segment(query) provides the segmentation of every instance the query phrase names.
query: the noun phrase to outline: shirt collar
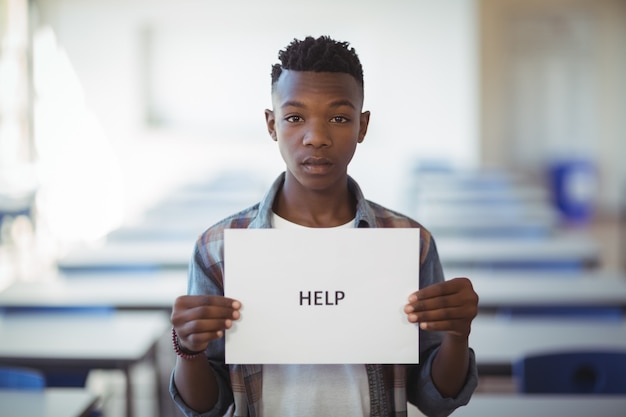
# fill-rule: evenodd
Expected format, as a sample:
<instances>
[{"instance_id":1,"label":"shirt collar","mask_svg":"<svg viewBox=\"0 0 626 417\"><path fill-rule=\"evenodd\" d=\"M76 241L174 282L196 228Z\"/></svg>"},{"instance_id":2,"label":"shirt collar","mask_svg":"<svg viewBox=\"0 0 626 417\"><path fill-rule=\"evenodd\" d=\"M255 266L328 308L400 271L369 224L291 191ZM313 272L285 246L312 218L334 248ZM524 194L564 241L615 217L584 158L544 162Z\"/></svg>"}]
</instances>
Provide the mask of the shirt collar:
<instances>
[{"instance_id":1,"label":"shirt collar","mask_svg":"<svg viewBox=\"0 0 626 417\"><path fill-rule=\"evenodd\" d=\"M271 228L272 209L275 199L285 180L285 171L278 176L259 204L259 210L257 215L250 224L248 228ZM357 182L352 177L348 176L348 187L350 192L355 196L357 203L355 222L355 227L375 227L376 223L374 213L364 196Z\"/></svg>"}]
</instances>

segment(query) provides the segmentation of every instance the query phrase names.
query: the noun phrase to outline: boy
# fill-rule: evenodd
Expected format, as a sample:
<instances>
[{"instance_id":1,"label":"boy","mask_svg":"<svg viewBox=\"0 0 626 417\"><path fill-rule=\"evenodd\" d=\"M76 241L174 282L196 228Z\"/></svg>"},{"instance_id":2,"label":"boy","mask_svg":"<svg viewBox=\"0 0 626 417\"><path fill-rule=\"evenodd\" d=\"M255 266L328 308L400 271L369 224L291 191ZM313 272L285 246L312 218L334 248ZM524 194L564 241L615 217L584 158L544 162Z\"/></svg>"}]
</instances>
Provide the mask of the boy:
<instances>
[{"instance_id":1,"label":"boy","mask_svg":"<svg viewBox=\"0 0 626 417\"><path fill-rule=\"evenodd\" d=\"M477 374L473 351L467 346L471 323L477 312L478 298L467 278L445 281L434 241L426 229L414 220L365 200L357 184L347 173L347 167L367 131L370 113L363 110L363 73L359 58L349 44L325 37L295 40L279 54L280 63L272 67L272 110L264 111L270 137L277 143L286 167L261 202L212 226L197 241L189 273L189 295L178 297L172 311L172 338L178 358L171 380L170 390L173 398L187 416L285 416L405 416L408 400L428 416L445 416L468 402L477 384ZM268 228L273 227L421 227L420 290L410 295L404 309L410 322L420 325L420 364L416 365L224 365L224 333L240 315L241 302L223 297L223 231L227 228ZM371 343L384 343L373 330Z\"/></svg>"}]
</instances>

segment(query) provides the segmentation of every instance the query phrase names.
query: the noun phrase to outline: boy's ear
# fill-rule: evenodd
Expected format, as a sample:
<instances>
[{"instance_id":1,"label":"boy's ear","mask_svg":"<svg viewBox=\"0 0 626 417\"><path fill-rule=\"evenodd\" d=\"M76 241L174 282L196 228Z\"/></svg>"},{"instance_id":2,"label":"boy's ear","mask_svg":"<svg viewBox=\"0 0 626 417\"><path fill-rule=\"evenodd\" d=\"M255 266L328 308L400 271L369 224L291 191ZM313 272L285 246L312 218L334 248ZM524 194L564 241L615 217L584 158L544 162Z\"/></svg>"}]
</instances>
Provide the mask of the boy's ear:
<instances>
[{"instance_id":1,"label":"boy's ear","mask_svg":"<svg viewBox=\"0 0 626 417\"><path fill-rule=\"evenodd\" d=\"M266 109L265 112L266 125L268 130L268 132L274 141L277 141L277 139L275 127L275 118L274 113L272 110Z\"/></svg>"},{"instance_id":2,"label":"boy's ear","mask_svg":"<svg viewBox=\"0 0 626 417\"><path fill-rule=\"evenodd\" d=\"M365 138L365 134L366 135L369 123L370 117L370 113L369 111L361 112L360 119L359 134L358 139L358 143L362 143Z\"/></svg>"}]
</instances>

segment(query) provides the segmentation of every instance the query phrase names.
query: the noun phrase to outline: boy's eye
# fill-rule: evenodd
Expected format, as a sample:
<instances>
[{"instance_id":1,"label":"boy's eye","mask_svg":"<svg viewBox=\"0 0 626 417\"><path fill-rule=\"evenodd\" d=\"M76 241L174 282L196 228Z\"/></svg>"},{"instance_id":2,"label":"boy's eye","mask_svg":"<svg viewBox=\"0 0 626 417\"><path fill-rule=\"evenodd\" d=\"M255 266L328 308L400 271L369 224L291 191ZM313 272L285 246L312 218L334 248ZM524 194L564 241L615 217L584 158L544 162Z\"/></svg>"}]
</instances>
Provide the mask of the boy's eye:
<instances>
[{"instance_id":1,"label":"boy's eye","mask_svg":"<svg viewBox=\"0 0 626 417\"><path fill-rule=\"evenodd\" d=\"M293 116L288 116L285 120L290 123L297 123L302 121L302 119L301 117L296 115L291 115Z\"/></svg>"},{"instance_id":2,"label":"boy's eye","mask_svg":"<svg viewBox=\"0 0 626 417\"><path fill-rule=\"evenodd\" d=\"M335 116L330 119L331 123L345 123L349 121L350 120L343 116Z\"/></svg>"}]
</instances>

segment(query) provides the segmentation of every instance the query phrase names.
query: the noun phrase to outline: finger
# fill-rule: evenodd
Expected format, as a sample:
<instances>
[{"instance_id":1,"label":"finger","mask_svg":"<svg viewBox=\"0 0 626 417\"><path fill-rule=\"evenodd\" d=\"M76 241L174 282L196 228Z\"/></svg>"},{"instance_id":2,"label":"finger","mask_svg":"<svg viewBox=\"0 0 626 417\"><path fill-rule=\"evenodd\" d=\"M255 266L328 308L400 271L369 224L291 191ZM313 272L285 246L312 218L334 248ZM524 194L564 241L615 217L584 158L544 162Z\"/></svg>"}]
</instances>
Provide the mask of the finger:
<instances>
[{"instance_id":1,"label":"finger","mask_svg":"<svg viewBox=\"0 0 626 417\"><path fill-rule=\"evenodd\" d=\"M474 299L471 295L454 294L426 299L418 299L412 303L405 305L404 311L408 313L435 310L443 308L449 308L458 307L475 304Z\"/></svg>"},{"instance_id":2,"label":"finger","mask_svg":"<svg viewBox=\"0 0 626 417\"><path fill-rule=\"evenodd\" d=\"M420 322L419 326L421 330L430 331L435 331L446 332L454 334L458 336L464 337L468 337L471 332L471 321L439 321L437 322Z\"/></svg>"},{"instance_id":3,"label":"finger","mask_svg":"<svg viewBox=\"0 0 626 417\"><path fill-rule=\"evenodd\" d=\"M184 295L178 297L175 301L175 306L182 308L187 308L201 306L206 306L229 307L235 309L240 309L242 304L238 301L231 298L213 295Z\"/></svg>"},{"instance_id":4,"label":"finger","mask_svg":"<svg viewBox=\"0 0 626 417\"><path fill-rule=\"evenodd\" d=\"M422 322L431 322L457 320L470 320L474 318L476 314L475 309L464 306L433 310L425 312L412 312L407 314L409 321L413 323Z\"/></svg>"},{"instance_id":5,"label":"finger","mask_svg":"<svg viewBox=\"0 0 626 417\"><path fill-rule=\"evenodd\" d=\"M231 307L211 306L199 306L187 310L185 314L188 320L215 319L234 319L238 318L240 314L239 310L232 309Z\"/></svg>"},{"instance_id":6,"label":"finger","mask_svg":"<svg viewBox=\"0 0 626 417\"><path fill-rule=\"evenodd\" d=\"M175 328L177 334L182 345L191 350L204 350L209 342L212 340L220 338L224 335L224 331L232 327L232 320L228 319L224 320L209 319L211 320L199 320L187 322Z\"/></svg>"},{"instance_id":7,"label":"finger","mask_svg":"<svg viewBox=\"0 0 626 417\"><path fill-rule=\"evenodd\" d=\"M239 310L242 304L238 301L218 296L182 296L177 298L174 304L170 320L175 325L179 325L185 322L194 320L215 318L220 319L238 319L240 315Z\"/></svg>"},{"instance_id":8,"label":"finger","mask_svg":"<svg viewBox=\"0 0 626 417\"><path fill-rule=\"evenodd\" d=\"M179 329L180 327L180 332L184 334L201 333L207 333L219 331L228 329L232 327L233 320L228 318L224 319L204 319L185 322L176 328Z\"/></svg>"},{"instance_id":9,"label":"finger","mask_svg":"<svg viewBox=\"0 0 626 417\"><path fill-rule=\"evenodd\" d=\"M205 350L209 343L213 340L221 338L224 334L224 330L219 330L207 332L202 332L185 334L181 329L180 333L177 329L178 340L179 338L179 344L189 350L196 351L200 351Z\"/></svg>"},{"instance_id":10,"label":"finger","mask_svg":"<svg viewBox=\"0 0 626 417\"><path fill-rule=\"evenodd\" d=\"M412 295L412 299L421 300L439 297L456 293L465 288L472 288L471 283L468 278L455 278L450 280L437 283L421 289Z\"/></svg>"},{"instance_id":11,"label":"finger","mask_svg":"<svg viewBox=\"0 0 626 417\"><path fill-rule=\"evenodd\" d=\"M413 295L409 298L410 304L404 307L406 312L418 311L434 309L445 307L451 307L463 305L474 306L478 304L478 297L468 280L466 283L461 282L459 283L456 282L451 285L438 285L431 294L437 293L440 296L425 297L418 294Z\"/></svg>"}]
</instances>

